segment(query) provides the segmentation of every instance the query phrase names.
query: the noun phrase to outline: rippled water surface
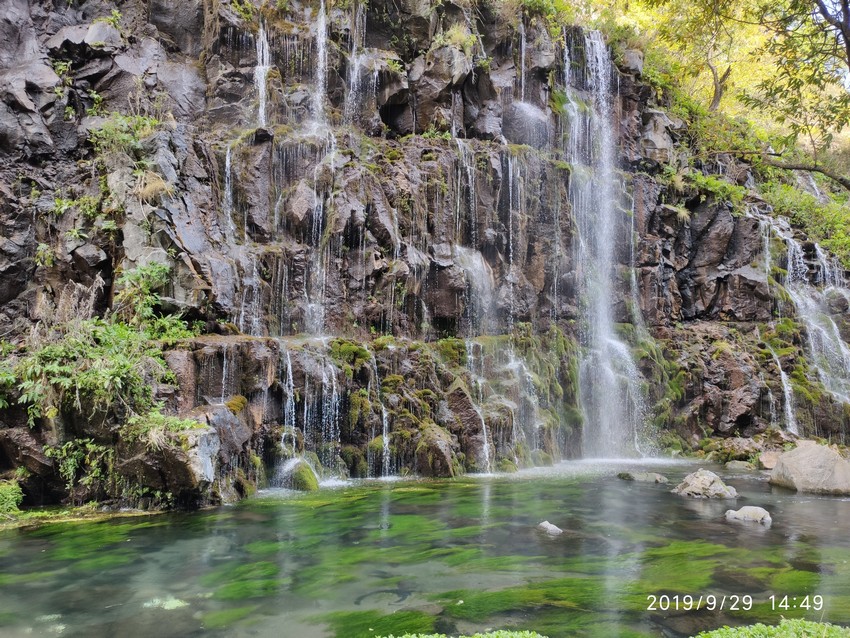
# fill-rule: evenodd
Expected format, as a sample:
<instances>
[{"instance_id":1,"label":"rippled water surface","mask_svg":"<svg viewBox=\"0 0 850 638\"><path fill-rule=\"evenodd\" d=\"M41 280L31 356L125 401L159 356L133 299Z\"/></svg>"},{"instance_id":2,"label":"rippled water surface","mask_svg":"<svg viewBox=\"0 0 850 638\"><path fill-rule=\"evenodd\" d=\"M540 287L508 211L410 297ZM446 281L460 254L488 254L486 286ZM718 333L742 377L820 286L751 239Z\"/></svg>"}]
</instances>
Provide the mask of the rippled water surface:
<instances>
[{"instance_id":1,"label":"rippled water surface","mask_svg":"<svg viewBox=\"0 0 850 638\"><path fill-rule=\"evenodd\" d=\"M781 616L850 622L850 499L803 496L771 488L760 473L725 474L741 495L737 502L687 500L669 492L670 486L622 481L615 476L622 470L660 471L674 483L696 467L691 463L573 462L510 476L479 476L450 481L355 482L305 494L271 490L238 505L209 511L92 523L64 524L0 533L0 635L128 636L226 636L359 637L412 631L469 632L491 628L521 627L552 636L688 636L700 630L755 621L778 622ZM751 595L752 610L647 611L648 595ZM765 506L775 518L772 528L724 521L724 510L747 504ZM771 609L769 595L823 596L823 610ZM565 531L554 539L535 530L544 519Z\"/></svg>"}]
</instances>

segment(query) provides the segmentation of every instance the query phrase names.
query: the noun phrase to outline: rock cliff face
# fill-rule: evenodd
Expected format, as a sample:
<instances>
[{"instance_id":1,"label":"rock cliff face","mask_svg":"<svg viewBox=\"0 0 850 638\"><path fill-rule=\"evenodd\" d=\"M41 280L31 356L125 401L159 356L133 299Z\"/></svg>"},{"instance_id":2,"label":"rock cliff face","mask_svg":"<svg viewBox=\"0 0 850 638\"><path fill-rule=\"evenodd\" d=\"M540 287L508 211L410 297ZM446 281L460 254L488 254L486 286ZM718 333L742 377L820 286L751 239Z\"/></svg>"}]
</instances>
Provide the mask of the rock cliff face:
<instances>
[{"instance_id":1,"label":"rock cliff face","mask_svg":"<svg viewBox=\"0 0 850 638\"><path fill-rule=\"evenodd\" d=\"M278 459L301 455L320 475L375 476L408 472L440 476L517 467L580 455L599 420L590 407L592 361L635 365L631 380L613 382L638 451L699 446L708 435L751 437L772 426L847 441L848 412L840 359L847 356L847 298L841 274L818 248L775 220L754 196L737 205L661 177L684 163L683 125L653 103L654 91L641 82L641 53L622 51L612 67L599 37L572 27L557 33L540 15L501 15L488 4L403 2L254 4L213 0L58 3L10 0L0 24L0 176L0 335L20 346L34 326L55 323L83 287L90 290L95 315L114 309L117 274L153 263L169 265L172 275L157 308L203 324L202 335L167 345L165 358L175 378L154 388L166 411L200 423L179 445L133 446L117 432L127 415L115 408L98 427L74 409L27 424L18 389L10 387L10 407L0 412L0 472L27 467L26 489L31 502L67 497L57 466L41 449L86 437L116 449L111 469L118 477L191 505L244 495ZM617 357L587 357L598 316L588 300L601 280L614 342L623 346ZM611 228L594 250L584 252L600 211L594 198L607 200ZM599 136L611 129L612 171L600 188ZM735 183L748 184L747 166L720 157L723 175ZM599 281L589 269L611 270ZM285 485L285 473L268 477Z\"/></svg>"}]
</instances>

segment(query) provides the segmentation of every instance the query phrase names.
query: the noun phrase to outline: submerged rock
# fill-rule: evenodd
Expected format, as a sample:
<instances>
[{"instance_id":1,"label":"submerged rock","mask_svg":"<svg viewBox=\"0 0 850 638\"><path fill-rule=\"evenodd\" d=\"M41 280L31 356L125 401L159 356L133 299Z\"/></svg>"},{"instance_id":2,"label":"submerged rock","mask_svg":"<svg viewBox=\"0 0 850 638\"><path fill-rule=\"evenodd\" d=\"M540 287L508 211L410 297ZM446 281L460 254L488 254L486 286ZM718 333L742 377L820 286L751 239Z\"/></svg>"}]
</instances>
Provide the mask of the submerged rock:
<instances>
[{"instance_id":1,"label":"submerged rock","mask_svg":"<svg viewBox=\"0 0 850 638\"><path fill-rule=\"evenodd\" d=\"M737 492L734 487L728 486L721 480L719 476L712 472L701 468L696 472L690 474L671 492L695 498L737 498Z\"/></svg>"},{"instance_id":2,"label":"submerged rock","mask_svg":"<svg viewBox=\"0 0 850 638\"><path fill-rule=\"evenodd\" d=\"M622 472L617 475L620 479L628 481L643 482L665 484L669 482L668 478L658 473L650 472L640 472L636 473Z\"/></svg>"},{"instance_id":3,"label":"submerged rock","mask_svg":"<svg viewBox=\"0 0 850 638\"><path fill-rule=\"evenodd\" d=\"M557 536L562 534L563 530L555 525L550 523L549 521L542 521L537 527L537 529L551 536Z\"/></svg>"},{"instance_id":4,"label":"submerged rock","mask_svg":"<svg viewBox=\"0 0 850 638\"><path fill-rule=\"evenodd\" d=\"M838 495L850 495L850 462L843 458L832 448L809 441L800 441L797 448L780 456L770 476L770 483L802 492Z\"/></svg>"},{"instance_id":5,"label":"submerged rock","mask_svg":"<svg viewBox=\"0 0 850 638\"><path fill-rule=\"evenodd\" d=\"M755 522L770 528L772 523L772 519L768 511L763 508L755 506L745 506L737 510L727 510L725 516L728 521Z\"/></svg>"},{"instance_id":6,"label":"submerged rock","mask_svg":"<svg viewBox=\"0 0 850 638\"><path fill-rule=\"evenodd\" d=\"M741 470L748 471L756 469L753 464L745 461L733 460L726 463L725 466L727 469L739 471Z\"/></svg>"}]
</instances>

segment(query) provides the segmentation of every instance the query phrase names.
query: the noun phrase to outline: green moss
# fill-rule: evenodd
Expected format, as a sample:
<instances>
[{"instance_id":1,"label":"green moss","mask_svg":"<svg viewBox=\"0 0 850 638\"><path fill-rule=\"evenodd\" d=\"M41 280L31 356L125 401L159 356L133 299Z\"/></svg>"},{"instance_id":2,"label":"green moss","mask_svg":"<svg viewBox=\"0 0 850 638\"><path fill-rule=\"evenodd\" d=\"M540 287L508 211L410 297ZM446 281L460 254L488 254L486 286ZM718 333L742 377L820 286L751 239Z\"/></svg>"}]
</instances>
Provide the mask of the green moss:
<instances>
[{"instance_id":1,"label":"green moss","mask_svg":"<svg viewBox=\"0 0 850 638\"><path fill-rule=\"evenodd\" d=\"M273 596L279 591L281 584L279 580L265 579L258 580L238 580L222 586L214 593L214 598L224 600L240 600L254 598Z\"/></svg>"},{"instance_id":2,"label":"green moss","mask_svg":"<svg viewBox=\"0 0 850 638\"><path fill-rule=\"evenodd\" d=\"M400 611L390 614L383 614L378 610L351 612L337 612L318 617L315 619L328 623L337 638L373 638L377 635L391 635L397 633L429 633L434 630L435 618L422 612L416 611Z\"/></svg>"},{"instance_id":3,"label":"green moss","mask_svg":"<svg viewBox=\"0 0 850 638\"><path fill-rule=\"evenodd\" d=\"M465 341L451 337L438 340L434 345L437 352L444 362L448 364L461 367L466 365L467 361L467 353Z\"/></svg>"},{"instance_id":4,"label":"green moss","mask_svg":"<svg viewBox=\"0 0 850 638\"><path fill-rule=\"evenodd\" d=\"M357 367L370 360L371 356L368 350L361 345L355 342L342 339L334 339L331 343L331 353L334 358L338 360L349 364L355 367Z\"/></svg>"},{"instance_id":5,"label":"green moss","mask_svg":"<svg viewBox=\"0 0 850 638\"><path fill-rule=\"evenodd\" d=\"M225 402L226 407L235 415L237 415L241 412L247 407L248 403L247 398L241 395L236 395Z\"/></svg>"},{"instance_id":6,"label":"green moss","mask_svg":"<svg viewBox=\"0 0 850 638\"><path fill-rule=\"evenodd\" d=\"M314 491L319 489L318 481L315 474L306 462L302 462L297 464L291 475L291 479L290 488L301 491Z\"/></svg>"},{"instance_id":7,"label":"green moss","mask_svg":"<svg viewBox=\"0 0 850 638\"><path fill-rule=\"evenodd\" d=\"M371 403L366 389L362 388L349 394L349 409L348 418L349 428L354 429L358 424L363 416L368 415L371 410Z\"/></svg>"},{"instance_id":8,"label":"green moss","mask_svg":"<svg viewBox=\"0 0 850 638\"><path fill-rule=\"evenodd\" d=\"M515 462L511 459L506 458L502 457L504 458L499 459L496 465L497 471L507 473L514 473L518 471L518 468Z\"/></svg>"},{"instance_id":9,"label":"green moss","mask_svg":"<svg viewBox=\"0 0 850 638\"><path fill-rule=\"evenodd\" d=\"M808 593L817 593L818 586L821 582L821 578L820 574L808 571L804 571L789 569L790 570L778 572L770 581L770 589L773 591L799 595L804 595Z\"/></svg>"},{"instance_id":10,"label":"green moss","mask_svg":"<svg viewBox=\"0 0 850 638\"><path fill-rule=\"evenodd\" d=\"M239 620L248 616L255 611L258 607L255 605L227 609L206 613L202 617L202 622L205 629L218 629L227 627Z\"/></svg>"},{"instance_id":11,"label":"green moss","mask_svg":"<svg viewBox=\"0 0 850 638\"><path fill-rule=\"evenodd\" d=\"M394 393L404 384L405 380L403 376L395 374L391 374L386 376L382 381L382 390L387 393Z\"/></svg>"},{"instance_id":12,"label":"green moss","mask_svg":"<svg viewBox=\"0 0 850 638\"><path fill-rule=\"evenodd\" d=\"M341 448L340 455L349 471L350 476L354 478L364 478L368 476L368 465L361 449L353 445L346 445Z\"/></svg>"}]
</instances>

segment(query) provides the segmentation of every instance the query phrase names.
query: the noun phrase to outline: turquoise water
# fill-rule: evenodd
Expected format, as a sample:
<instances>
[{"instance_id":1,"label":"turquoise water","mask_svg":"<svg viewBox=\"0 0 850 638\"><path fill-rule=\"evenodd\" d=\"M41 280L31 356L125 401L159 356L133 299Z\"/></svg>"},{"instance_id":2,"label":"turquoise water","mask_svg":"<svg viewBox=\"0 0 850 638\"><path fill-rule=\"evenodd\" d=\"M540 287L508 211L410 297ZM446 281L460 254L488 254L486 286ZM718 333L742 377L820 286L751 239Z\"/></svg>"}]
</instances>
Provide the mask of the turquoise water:
<instances>
[{"instance_id":1,"label":"turquoise water","mask_svg":"<svg viewBox=\"0 0 850 638\"><path fill-rule=\"evenodd\" d=\"M668 492L671 486L624 482L615 475L625 469L661 471L674 483L696 467L691 464L596 463L569 463L510 476L480 476L448 481L359 482L305 494L271 490L235 506L201 512L87 523L63 524L0 533L0 636L230 636L357 637L414 631L469 632L493 628L521 627L552 636L683 636L729 623L778 622L781 616L850 623L850 499L803 496L771 488L760 473L727 474L725 479L742 493L735 506L762 505L774 515L773 527L727 523L722 516L731 503L686 500ZM649 595L692 596L732 595L753 597L751 610L647 610ZM769 595L823 596L823 610L771 609ZM544 519L566 530L553 539L534 529Z\"/></svg>"}]
</instances>

